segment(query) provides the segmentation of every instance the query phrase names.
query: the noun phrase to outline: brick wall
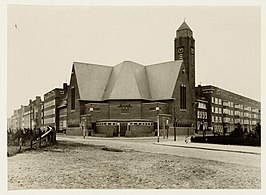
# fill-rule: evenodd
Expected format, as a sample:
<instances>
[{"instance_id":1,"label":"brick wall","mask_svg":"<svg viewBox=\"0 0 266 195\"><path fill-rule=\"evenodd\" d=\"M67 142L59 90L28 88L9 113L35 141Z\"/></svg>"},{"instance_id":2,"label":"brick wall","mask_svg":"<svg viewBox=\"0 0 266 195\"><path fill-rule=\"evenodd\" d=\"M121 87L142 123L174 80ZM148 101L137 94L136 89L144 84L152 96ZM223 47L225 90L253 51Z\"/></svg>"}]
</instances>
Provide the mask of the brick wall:
<instances>
[{"instance_id":1,"label":"brick wall","mask_svg":"<svg viewBox=\"0 0 266 195\"><path fill-rule=\"evenodd\" d=\"M175 98L175 102L174 100L172 104L171 102L171 107L172 107L176 106L177 110L177 114L182 116L182 119L178 122L181 123L187 123L194 124L195 127L195 120L196 122L195 115L196 117L195 111L192 93L191 88L189 85L187 77L187 73L186 75L182 70L184 67L183 63L178 77L178 78L173 95L173 98ZM181 110L180 107L180 87L181 85L185 85L186 87L186 110ZM171 112L173 112L172 109Z\"/></svg>"},{"instance_id":2,"label":"brick wall","mask_svg":"<svg viewBox=\"0 0 266 195\"><path fill-rule=\"evenodd\" d=\"M126 131L126 135L124 136L129 137L139 137L154 136L154 126L150 126L136 125L131 125L128 131Z\"/></svg>"},{"instance_id":3,"label":"brick wall","mask_svg":"<svg viewBox=\"0 0 266 195\"><path fill-rule=\"evenodd\" d=\"M145 119L149 119L155 122L157 121L157 113L159 114L168 114L169 112L169 105L166 103L159 103L155 102L153 103L142 103L142 118ZM156 109L157 106L161 109L157 112Z\"/></svg>"},{"instance_id":4,"label":"brick wall","mask_svg":"<svg viewBox=\"0 0 266 195\"><path fill-rule=\"evenodd\" d=\"M140 119L141 117L141 102L139 101L126 101L128 100L122 101L123 100L119 101L110 101L110 119ZM125 114L121 113L121 106L125 106L129 105L131 106L127 109L129 109L128 114Z\"/></svg>"},{"instance_id":5,"label":"brick wall","mask_svg":"<svg viewBox=\"0 0 266 195\"><path fill-rule=\"evenodd\" d=\"M117 125L107 125L103 126L96 126L96 131L95 133L96 137L98 133L99 134L102 136L109 137L113 137L114 132L117 131L118 127Z\"/></svg>"},{"instance_id":6,"label":"brick wall","mask_svg":"<svg viewBox=\"0 0 266 195\"><path fill-rule=\"evenodd\" d=\"M68 127L66 130L66 134L69 135L82 136L83 134L82 130L80 129L82 128L76 127Z\"/></svg>"},{"instance_id":7,"label":"brick wall","mask_svg":"<svg viewBox=\"0 0 266 195\"><path fill-rule=\"evenodd\" d=\"M97 121L95 120L105 119L109 119L109 104L105 103L88 103L84 105L84 114L91 114L91 122L95 123ZM90 113L90 108L93 108L93 111L91 112Z\"/></svg>"},{"instance_id":8,"label":"brick wall","mask_svg":"<svg viewBox=\"0 0 266 195\"><path fill-rule=\"evenodd\" d=\"M68 97L67 99L68 103L67 107L68 119L67 121L68 127L79 127L80 120L80 116L81 112L80 111L80 107L81 107L83 103L80 103L78 100L80 97L78 89L77 82L75 74L72 74L70 84L68 91ZM75 110L71 110L71 89L74 88L75 88Z\"/></svg>"}]
</instances>

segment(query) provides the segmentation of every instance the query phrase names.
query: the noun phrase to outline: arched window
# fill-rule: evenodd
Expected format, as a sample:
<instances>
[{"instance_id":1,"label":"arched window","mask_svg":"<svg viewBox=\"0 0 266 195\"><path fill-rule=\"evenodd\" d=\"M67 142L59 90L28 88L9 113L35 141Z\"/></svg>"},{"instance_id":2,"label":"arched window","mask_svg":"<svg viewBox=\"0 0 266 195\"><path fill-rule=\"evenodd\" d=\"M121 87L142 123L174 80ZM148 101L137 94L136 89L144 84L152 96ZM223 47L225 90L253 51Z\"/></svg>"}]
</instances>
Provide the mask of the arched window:
<instances>
[{"instance_id":1,"label":"arched window","mask_svg":"<svg viewBox=\"0 0 266 195\"><path fill-rule=\"evenodd\" d=\"M180 88L180 109L182 110L186 110L186 86L185 85L181 85Z\"/></svg>"}]
</instances>

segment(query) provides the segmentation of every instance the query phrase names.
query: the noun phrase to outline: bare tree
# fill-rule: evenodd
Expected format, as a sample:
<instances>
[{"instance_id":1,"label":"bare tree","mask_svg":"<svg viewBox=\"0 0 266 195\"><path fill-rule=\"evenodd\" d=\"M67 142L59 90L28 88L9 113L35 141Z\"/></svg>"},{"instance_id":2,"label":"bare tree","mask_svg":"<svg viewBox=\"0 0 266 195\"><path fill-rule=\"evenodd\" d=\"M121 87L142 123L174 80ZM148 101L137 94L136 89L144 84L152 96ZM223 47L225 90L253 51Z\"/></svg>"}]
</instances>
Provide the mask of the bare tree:
<instances>
[{"instance_id":1,"label":"bare tree","mask_svg":"<svg viewBox=\"0 0 266 195\"><path fill-rule=\"evenodd\" d=\"M178 108L177 110L176 105L174 105L173 108L173 117L172 115L173 119L174 133L174 141L176 141L176 129L178 122L182 120L184 116L185 115L181 112L178 112Z\"/></svg>"}]
</instances>

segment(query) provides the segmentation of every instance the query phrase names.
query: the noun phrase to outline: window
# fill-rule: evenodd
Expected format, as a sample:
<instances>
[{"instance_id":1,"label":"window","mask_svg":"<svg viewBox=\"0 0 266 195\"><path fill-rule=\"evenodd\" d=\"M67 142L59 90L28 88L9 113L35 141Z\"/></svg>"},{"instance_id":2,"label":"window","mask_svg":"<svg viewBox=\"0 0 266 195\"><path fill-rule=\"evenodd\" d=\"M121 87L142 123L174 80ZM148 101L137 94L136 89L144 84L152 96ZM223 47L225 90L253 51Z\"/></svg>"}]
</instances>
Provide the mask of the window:
<instances>
[{"instance_id":1,"label":"window","mask_svg":"<svg viewBox=\"0 0 266 195\"><path fill-rule=\"evenodd\" d=\"M228 123L229 123L230 119L231 118L226 117L224 119L223 117L223 122Z\"/></svg>"},{"instance_id":2,"label":"window","mask_svg":"<svg viewBox=\"0 0 266 195\"><path fill-rule=\"evenodd\" d=\"M129 111L130 107L133 107L129 104L123 105L121 104L118 106L121 110L121 114L129 114L130 112Z\"/></svg>"},{"instance_id":3,"label":"window","mask_svg":"<svg viewBox=\"0 0 266 195\"><path fill-rule=\"evenodd\" d=\"M219 99L219 105L222 105L222 101L223 100Z\"/></svg>"},{"instance_id":4,"label":"window","mask_svg":"<svg viewBox=\"0 0 266 195\"><path fill-rule=\"evenodd\" d=\"M219 108L219 114L222 114L222 110L223 109Z\"/></svg>"},{"instance_id":5,"label":"window","mask_svg":"<svg viewBox=\"0 0 266 195\"><path fill-rule=\"evenodd\" d=\"M212 107L212 113L214 113L214 107Z\"/></svg>"},{"instance_id":6,"label":"window","mask_svg":"<svg viewBox=\"0 0 266 195\"><path fill-rule=\"evenodd\" d=\"M186 86L185 85L181 85L180 88L180 109L185 110L186 108Z\"/></svg>"},{"instance_id":7,"label":"window","mask_svg":"<svg viewBox=\"0 0 266 195\"><path fill-rule=\"evenodd\" d=\"M51 107L49 106L54 106L55 104L55 99L52 100L44 103L44 108Z\"/></svg>"},{"instance_id":8,"label":"window","mask_svg":"<svg viewBox=\"0 0 266 195\"><path fill-rule=\"evenodd\" d=\"M75 87L71 88L71 110L75 110L75 88L73 88Z\"/></svg>"},{"instance_id":9,"label":"window","mask_svg":"<svg viewBox=\"0 0 266 195\"><path fill-rule=\"evenodd\" d=\"M229 114L230 110L229 110L226 108L227 109L223 109L223 113L226 114L228 114L229 116L230 112Z\"/></svg>"},{"instance_id":10,"label":"window","mask_svg":"<svg viewBox=\"0 0 266 195\"><path fill-rule=\"evenodd\" d=\"M44 124L55 123L55 117L50 117L52 118L48 118L44 119Z\"/></svg>"},{"instance_id":11,"label":"window","mask_svg":"<svg viewBox=\"0 0 266 195\"><path fill-rule=\"evenodd\" d=\"M212 116L212 122L214 122L214 116Z\"/></svg>"},{"instance_id":12,"label":"window","mask_svg":"<svg viewBox=\"0 0 266 195\"><path fill-rule=\"evenodd\" d=\"M229 111L232 113L229 115L234 115L234 114L233 110Z\"/></svg>"},{"instance_id":13,"label":"window","mask_svg":"<svg viewBox=\"0 0 266 195\"><path fill-rule=\"evenodd\" d=\"M207 119L207 112L202 111L198 111L197 116L197 118Z\"/></svg>"},{"instance_id":14,"label":"window","mask_svg":"<svg viewBox=\"0 0 266 195\"><path fill-rule=\"evenodd\" d=\"M50 115L55 114L55 108L47 110L44 111L44 116L46 116Z\"/></svg>"},{"instance_id":15,"label":"window","mask_svg":"<svg viewBox=\"0 0 266 195\"><path fill-rule=\"evenodd\" d=\"M215 104L218 104L218 98L215 98Z\"/></svg>"},{"instance_id":16,"label":"window","mask_svg":"<svg viewBox=\"0 0 266 195\"><path fill-rule=\"evenodd\" d=\"M204 103L199 102L198 104L198 108L206 109L206 104Z\"/></svg>"},{"instance_id":17,"label":"window","mask_svg":"<svg viewBox=\"0 0 266 195\"><path fill-rule=\"evenodd\" d=\"M212 97L212 103L214 103L214 97Z\"/></svg>"}]
</instances>

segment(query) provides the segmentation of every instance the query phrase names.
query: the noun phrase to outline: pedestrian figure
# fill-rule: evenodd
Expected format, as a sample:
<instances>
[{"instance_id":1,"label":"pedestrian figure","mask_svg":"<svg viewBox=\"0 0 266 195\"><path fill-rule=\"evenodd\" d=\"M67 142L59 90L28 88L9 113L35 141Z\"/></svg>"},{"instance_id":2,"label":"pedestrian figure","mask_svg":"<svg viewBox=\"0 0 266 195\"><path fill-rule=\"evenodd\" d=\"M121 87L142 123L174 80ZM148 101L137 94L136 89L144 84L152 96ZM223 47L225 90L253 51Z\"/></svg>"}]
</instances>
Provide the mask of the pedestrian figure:
<instances>
[{"instance_id":1,"label":"pedestrian figure","mask_svg":"<svg viewBox=\"0 0 266 195\"><path fill-rule=\"evenodd\" d=\"M190 137L188 135L185 139L185 142L188 143L190 142Z\"/></svg>"},{"instance_id":2,"label":"pedestrian figure","mask_svg":"<svg viewBox=\"0 0 266 195\"><path fill-rule=\"evenodd\" d=\"M55 144L56 144L56 130L54 126L50 127L52 128L52 139L53 139L52 143Z\"/></svg>"},{"instance_id":3,"label":"pedestrian figure","mask_svg":"<svg viewBox=\"0 0 266 195\"><path fill-rule=\"evenodd\" d=\"M46 141L46 145L47 147L47 143L49 142L49 135L50 137L49 133L47 136L46 134L45 143ZM49 126L48 126L45 132L49 131Z\"/></svg>"}]
</instances>

